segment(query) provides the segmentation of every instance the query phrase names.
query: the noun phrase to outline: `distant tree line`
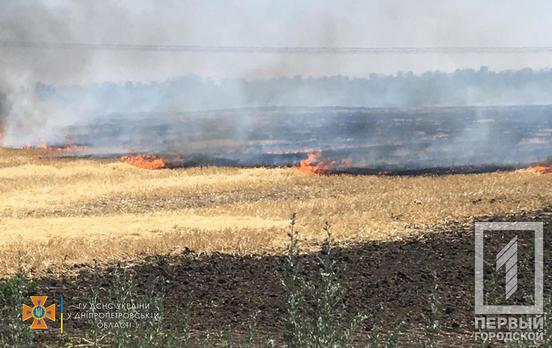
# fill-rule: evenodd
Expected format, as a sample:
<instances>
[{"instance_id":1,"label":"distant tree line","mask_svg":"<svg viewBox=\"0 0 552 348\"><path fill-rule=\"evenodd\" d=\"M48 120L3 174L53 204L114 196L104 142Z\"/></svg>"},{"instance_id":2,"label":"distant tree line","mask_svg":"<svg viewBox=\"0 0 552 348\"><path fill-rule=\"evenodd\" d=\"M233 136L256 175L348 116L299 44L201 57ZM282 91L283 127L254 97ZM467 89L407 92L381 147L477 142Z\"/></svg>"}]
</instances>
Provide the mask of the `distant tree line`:
<instances>
[{"instance_id":1,"label":"distant tree line","mask_svg":"<svg viewBox=\"0 0 552 348\"><path fill-rule=\"evenodd\" d=\"M406 107L448 105L519 105L552 103L552 69L534 70L528 68L519 70L493 71L484 66L477 70L463 69L449 73L434 71L417 74L407 72L390 75L372 74L364 78L352 78L344 76L312 77L284 77L265 79L228 79L218 80L193 76L186 76L152 83L132 82L117 83L109 82L80 86L55 86L38 83L35 90L41 99L97 113L122 112L160 112L267 106L337 106L360 107Z\"/></svg>"}]
</instances>

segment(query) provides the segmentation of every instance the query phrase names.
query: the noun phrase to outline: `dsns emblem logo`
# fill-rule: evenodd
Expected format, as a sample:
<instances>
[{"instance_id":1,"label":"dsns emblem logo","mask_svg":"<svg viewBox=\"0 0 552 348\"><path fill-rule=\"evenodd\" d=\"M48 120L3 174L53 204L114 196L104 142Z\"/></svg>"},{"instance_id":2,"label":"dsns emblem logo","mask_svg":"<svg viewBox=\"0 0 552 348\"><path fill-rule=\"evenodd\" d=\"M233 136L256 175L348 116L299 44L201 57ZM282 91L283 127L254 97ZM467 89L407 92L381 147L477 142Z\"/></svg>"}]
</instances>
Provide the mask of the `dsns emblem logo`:
<instances>
[{"instance_id":1,"label":"dsns emblem logo","mask_svg":"<svg viewBox=\"0 0 552 348\"><path fill-rule=\"evenodd\" d=\"M31 327L33 329L47 329L45 318L55 322L55 304L46 307L47 296L31 296L31 300L33 304L32 307L28 305L24 304L22 311L22 317L23 321L25 321L32 318L33 320Z\"/></svg>"}]
</instances>

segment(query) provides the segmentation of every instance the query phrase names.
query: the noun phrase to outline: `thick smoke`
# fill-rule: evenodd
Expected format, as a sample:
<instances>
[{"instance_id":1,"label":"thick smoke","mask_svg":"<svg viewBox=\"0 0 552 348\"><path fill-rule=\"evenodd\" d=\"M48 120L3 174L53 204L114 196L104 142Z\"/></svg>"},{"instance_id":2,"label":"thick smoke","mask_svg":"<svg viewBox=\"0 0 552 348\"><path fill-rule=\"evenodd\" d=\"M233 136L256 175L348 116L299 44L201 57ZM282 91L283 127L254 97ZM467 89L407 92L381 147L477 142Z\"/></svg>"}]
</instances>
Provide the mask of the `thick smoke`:
<instances>
[{"instance_id":1,"label":"thick smoke","mask_svg":"<svg viewBox=\"0 0 552 348\"><path fill-rule=\"evenodd\" d=\"M0 87L0 129L4 129L8 112L7 96L6 95L2 90Z\"/></svg>"},{"instance_id":2,"label":"thick smoke","mask_svg":"<svg viewBox=\"0 0 552 348\"><path fill-rule=\"evenodd\" d=\"M90 146L115 146L135 150L169 152L208 152L218 154L232 143L240 151L254 155L264 151L289 151L275 146L283 129L299 128L297 149L346 146L312 136L317 130L334 128L336 111L282 111L263 113L244 111L197 113L193 111L265 107L346 107L417 108L429 106L515 105L552 103L548 92L552 84L547 57L535 55L422 55L416 56L382 55L369 56L355 55L183 54L166 52L102 51L91 49L39 49L2 47L0 51L0 126L5 129L4 144L14 146L63 143L67 134ZM399 46L447 47L454 46L547 46L536 33L547 32L546 21L532 20L549 12L542 3L496 14L495 7L467 0L460 5L456 1L422 1L411 4L396 1L340 2L325 0L300 4L293 1L244 1L230 5L225 1L165 1L162 7L155 1L142 0L128 1L79 2L58 0L40 1L6 0L0 12L0 42L109 43L175 45L236 46L372 47ZM475 153L483 144L488 150L497 146L491 141L482 140L495 133L486 115L468 111L470 122L456 124L456 134L450 136L448 143L427 141L411 148L429 156L445 149L451 158L456 152ZM388 129L384 135L378 133L376 128L364 126L353 138L373 143L376 138L416 138L403 127ZM366 164L388 155L375 150L363 159ZM534 26L524 31L519 29L529 18ZM391 120L397 111L385 110ZM489 151L489 160L501 154ZM270 116L270 122L257 119ZM343 133L343 141L352 138ZM472 147L465 139L474 139ZM542 122L538 116L531 122Z\"/></svg>"}]
</instances>

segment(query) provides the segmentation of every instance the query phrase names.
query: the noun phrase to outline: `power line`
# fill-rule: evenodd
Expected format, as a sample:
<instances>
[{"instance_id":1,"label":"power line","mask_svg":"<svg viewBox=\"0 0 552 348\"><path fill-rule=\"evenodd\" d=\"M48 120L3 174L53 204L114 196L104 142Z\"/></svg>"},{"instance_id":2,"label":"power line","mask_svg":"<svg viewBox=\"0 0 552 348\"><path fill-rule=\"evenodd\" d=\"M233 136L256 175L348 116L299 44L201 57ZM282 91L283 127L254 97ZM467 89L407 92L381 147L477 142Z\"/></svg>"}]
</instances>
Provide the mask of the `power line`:
<instances>
[{"instance_id":1,"label":"power line","mask_svg":"<svg viewBox=\"0 0 552 348\"><path fill-rule=\"evenodd\" d=\"M95 43L57 42L9 41L0 41L0 47L4 48L25 49L64 50L139 51L164 52L203 53L226 53L249 54L289 54L322 55L344 54L355 55L384 54L533 54L552 53L552 46L548 46L488 47L370 47L325 47L279 46L214 46L192 45L168 45L146 44Z\"/></svg>"}]
</instances>

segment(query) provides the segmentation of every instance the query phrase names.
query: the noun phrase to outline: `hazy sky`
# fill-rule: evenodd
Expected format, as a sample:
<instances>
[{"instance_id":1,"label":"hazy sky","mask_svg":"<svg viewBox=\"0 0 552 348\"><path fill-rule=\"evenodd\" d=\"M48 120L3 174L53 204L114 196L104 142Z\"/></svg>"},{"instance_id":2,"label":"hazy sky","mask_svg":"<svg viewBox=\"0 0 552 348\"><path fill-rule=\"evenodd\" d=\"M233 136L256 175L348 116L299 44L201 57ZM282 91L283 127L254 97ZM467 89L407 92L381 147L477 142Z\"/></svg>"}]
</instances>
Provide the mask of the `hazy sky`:
<instances>
[{"instance_id":1,"label":"hazy sky","mask_svg":"<svg viewBox=\"0 0 552 348\"><path fill-rule=\"evenodd\" d=\"M344 0L279 1L251 0L132 0L74 1L0 0L0 41L23 41L101 43L254 46L408 47L477 46L552 46L552 1L417 0L348 1ZM71 83L123 80L158 80L186 74L195 74L217 78L232 77L252 78L285 75L319 76L339 74L353 76L365 76L371 73L391 73L408 70L419 72L429 70L451 71L460 68L487 66L494 70L549 67L552 54L466 55L427 54L421 55L297 55L130 52L62 50L58 51L15 48L0 48L0 74L12 79L41 80L46 82Z\"/></svg>"}]
</instances>

